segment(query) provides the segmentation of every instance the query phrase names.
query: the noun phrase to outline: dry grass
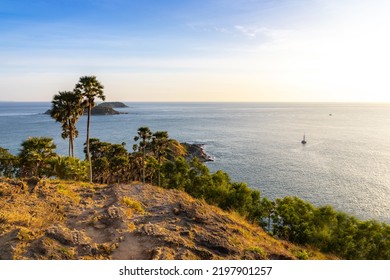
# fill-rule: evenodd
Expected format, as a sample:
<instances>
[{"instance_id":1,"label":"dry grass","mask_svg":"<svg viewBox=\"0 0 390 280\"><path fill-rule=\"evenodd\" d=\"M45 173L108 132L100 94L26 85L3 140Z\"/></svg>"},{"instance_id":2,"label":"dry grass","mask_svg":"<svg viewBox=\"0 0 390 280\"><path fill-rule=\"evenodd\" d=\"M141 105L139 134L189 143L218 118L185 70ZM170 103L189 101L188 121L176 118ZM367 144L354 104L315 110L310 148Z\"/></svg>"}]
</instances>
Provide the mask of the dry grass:
<instances>
[{"instance_id":1,"label":"dry grass","mask_svg":"<svg viewBox=\"0 0 390 280\"><path fill-rule=\"evenodd\" d=\"M131 232L135 231L136 229L136 225L132 222L128 224L128 231Z\"/></svg>"},{"instance_id":2,"label":"dry grass","mask_svg":"<svg viewBox=\"0 0 390 280\"><path fill-rule=\"evenodd\" d=\"M79 195L75 192L73 191L69 185L59 184L57 186L58 193L62 194L70 198L77 204L79 203L81 199Z\"/></svg>"},{"instance_id":3,"label":"dry grass","mask_svg":"<svg viewBox=\"0 0 390 280\"><path fill-rule=\"evenodd\" d=\"M176 258L203 259L210 257L204 252L209 251L208 242L215 242L229 248L237 249L238 255L230 256L237 259L243 257L265 259L275 256L283 256L300 259L323 259L330 258L309 248L300 247L273 238L257 226L249 223L236 213L227 213L216 207L208 205L178 190L167 190L147 185L119 186L109 186L69 181L47 180L32 192L23 190L21 181L0 178L0 252L5 258L24 259L104 259L111 258L117 246L129 246L134 252L133 258L141 257L145 258L149 257L148 252L155 250L162 259ZM59 231L53 235L46 233L54 224ZM138 243L149 250L143 251L133 250ZM9 248L3 244L12 244L11 256L4 253ZM89 247L89 253L82 253L81 249L87 243ZM231 257L216 254L212 258L220 258ZM136 242L129 238L143 238ZM111 238L114 231L116 238ZM77 243L76 239L85 243ZM66 233L61 235L61 229ZM108 209L116 210L111 213Z\"/></svg>"}]
</instances>

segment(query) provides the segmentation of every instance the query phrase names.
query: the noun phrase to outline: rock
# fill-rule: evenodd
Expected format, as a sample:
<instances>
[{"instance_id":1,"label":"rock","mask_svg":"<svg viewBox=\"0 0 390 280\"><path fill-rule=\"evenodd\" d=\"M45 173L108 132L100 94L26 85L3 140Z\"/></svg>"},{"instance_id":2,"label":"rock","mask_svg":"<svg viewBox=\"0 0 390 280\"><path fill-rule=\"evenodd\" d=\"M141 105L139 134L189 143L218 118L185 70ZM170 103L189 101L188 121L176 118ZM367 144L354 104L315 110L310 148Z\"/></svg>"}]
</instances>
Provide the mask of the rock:
<instances>
[{"instance_id":1,"label":"rock","mask_svg":"<svg viewBox=\"0 0 390 280\"><path fill-rule=\"evenodd\" d=\"M189 161L196 157L202 162L205 162L214 161L213 158L206 154L204 150L204 144L192 144L184 142L185 143L179 143L186 148L187 152L186 159Z\"/></svg>"},{"instance_id":2,"label":"rock","mask_svg":"<svg viewBox=\"0 0 390 280\"><path fill-rule=\"evenodd\" d=\"M223 236L215 235L204 231L202 232L196 232L195 235L195 242L196 240L198 246L204 247L212 251L216 254L221 255L233 255L238 253L238 250L235 249L233 245L229 243L227 239Z\"/></svg>"},{"instance_id":3,"label":"rock","mask_svg":"<svg viewBox=\"0 0 390 280\"><path fill-rule=\"evenodd\" d=\"M83 199L89 199L87 204L58 200L58 181L41 181L43 188L38 185L33 196L27 192L28 183L26 179L26 190L21 193L16 193L21 181L0 178L0 190L4 193L0 203L0 236L0 259L134 259L138 260L155 259L203 259L296 259L292 253L297 250L295 246L275 239L265 234L261 228L245 222L213 206L208 205L203 201L197 200L178 190L168 190L145 184L135 183L127 185L117 184L105 186L96 186L91 190L80 183L67 183L67 187L80 195L84 194ZM142 215L135 215L130 207L122 202L124 196L131 197L144 205L146 213ZM15 222L8 217L22 217ZM35 186L37 179L31 179L30 184ZM40 192L44 193L44 197L34 195ZM259 250L250 249L259 247ZM12 202L8 201L13 196ZM90 192L94 195L86 195Z\"/></svg>"},{"instance_id":4,"label":"rock","mask_svg":"<svg viewBox=\"0 0 390 280\"><path fill-rule=\"evenodd\" d=\"M59 242L64 245L74 245L73 239L73 235L71 231L67 228L64 228L60 226L55 225L50 228L49 227L46 231L46 236L47 236Z\"/></svg>"}]
</instances>

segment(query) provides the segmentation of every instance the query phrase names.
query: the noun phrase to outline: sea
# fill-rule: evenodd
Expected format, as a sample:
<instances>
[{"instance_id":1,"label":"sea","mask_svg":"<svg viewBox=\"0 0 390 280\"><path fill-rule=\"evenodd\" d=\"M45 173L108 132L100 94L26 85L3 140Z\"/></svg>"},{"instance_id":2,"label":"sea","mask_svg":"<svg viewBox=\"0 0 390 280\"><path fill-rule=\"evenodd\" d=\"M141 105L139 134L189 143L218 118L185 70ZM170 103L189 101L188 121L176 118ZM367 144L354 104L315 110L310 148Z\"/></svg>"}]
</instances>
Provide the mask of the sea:
<instances>
[{"instance_id":1,"label":"sea","mask_svg":"<svg viewBox=\"0 0 390 280\"><path fill-rule=\"evenodd\" d=\"M204 144L205 151L215 160L206 164L211 171L224 170L230 175L232 181L245 182L253 189L260 190L261 196L273 199L289 196L297 196L318 206L331 205L336 209L365 220L372 219L382 222L390 223L390 104L302 103L142 103L124 102L130 107L117 110L127 114L108 116L93 116L91 122L91 137L114 143L126 143L128 150L132 150L133 139L139 127L147 126L153 131L166 130L171 138L184 142ZM50 102L0 102L0 146L15 154L19 152L21 142L29 137L44 136L53 138L57 146L57 153L67 155L69 141L61 139L61 126L48 115L43 114L50 106ZM77 124L79 135L75 142L76 156L84 159L83 146L86 136L86 117L82 117ZM307 144L300 143L304 134Z\"/></svg>"}]
</instances>

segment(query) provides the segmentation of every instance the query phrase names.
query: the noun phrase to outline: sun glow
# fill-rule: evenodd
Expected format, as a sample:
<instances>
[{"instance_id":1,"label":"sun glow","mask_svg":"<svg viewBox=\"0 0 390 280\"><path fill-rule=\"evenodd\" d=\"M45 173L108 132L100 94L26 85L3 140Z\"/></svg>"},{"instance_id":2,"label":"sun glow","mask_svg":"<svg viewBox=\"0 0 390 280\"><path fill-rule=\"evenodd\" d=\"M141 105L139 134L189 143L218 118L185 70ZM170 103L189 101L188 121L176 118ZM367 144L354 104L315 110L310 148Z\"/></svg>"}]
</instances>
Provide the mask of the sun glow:
<instances>
[{"instance_id":1,"label":"sun glow","mask_svg":"<svg viewBox=\"0 0 390 280\"><path fill-rule=\"evenodd\" d=\"M0 47L0 100L50 100L54 94L60 90L69 89L80 76L90 74L96 75L105 85L113 99L127 101L248 101L377 102L390 102L390 84L388 78L390 59L389 14L390 2L382 0L364 1L343 0L311 1L282 1L283 5L276 1L227 1L222 8L217 1L211 0L194 6L170 7L171 16L166 18L164 13L152 17L165 17L158 26L147 18L133 18L127 23L128 16L119 24L113 17L112 24L101 29L99 35L74 32L81 28L96 29L95 15L90 14L92 21L80 25L80 18L76 15L73 20L61 19L66 23L46 21L41 10L35 12L42 13L42 19L30 24L30 20L19 19L19 25L24 27L23 32L8 21L0 25L10 27L0 31L4 42ZM215 10L226 9L223 13L211 16L204 13L205 8L212 9L214 3ZM95 12L107 14L96 5ZM140 30L134 28L135 22ZM237 10L237 2L241 3Z\"/></svg>"},{"instance_id":2,"label":"sun glow","mask_svg":"<svg viewBox=\"0 0 390 280\"><path fill-rule=\"evenodd\" d=\"M271 44L260 49L258 60L262 62L261 68L263 73L272 70L273 75L269 84L275 86L278 81L279 90L290 92L291 100L296 99L316 101L342 101L369 102L390 102L390 86L388 82L388 76L390 61L390 37L384 34L390 24L390 18L384 15L384 11L389 11L382 7L382 13L375 12L377 17L367 20L352 12L353 16L340 18L325 25L285 33ZM375 11L381 8L376 6ZM364 15L371 10L367 7L368 11Z\"/></svg>"}]
</instances>

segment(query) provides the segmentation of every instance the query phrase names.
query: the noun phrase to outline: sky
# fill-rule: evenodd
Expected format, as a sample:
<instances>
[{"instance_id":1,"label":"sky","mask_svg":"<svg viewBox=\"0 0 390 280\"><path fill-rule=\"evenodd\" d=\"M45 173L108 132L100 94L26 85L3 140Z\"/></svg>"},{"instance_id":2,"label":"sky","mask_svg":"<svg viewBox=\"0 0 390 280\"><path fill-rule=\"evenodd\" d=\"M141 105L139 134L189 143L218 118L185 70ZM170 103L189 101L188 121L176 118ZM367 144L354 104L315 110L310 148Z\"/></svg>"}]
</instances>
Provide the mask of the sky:
<instances>
[{"instance_id":1,"label":"sky","mask_svg":"<svg viewBox=\"0 0 390 280\"><path fill-rule=\"evenodd\" d=\"M0 101L50 101L59 91L72 90L81 76L95 75L105 88L105 94L108 101L120 101L237 102L390 102L390 1L384 0L152 0L0 0Z\"/></svg>"}]
</instances>

